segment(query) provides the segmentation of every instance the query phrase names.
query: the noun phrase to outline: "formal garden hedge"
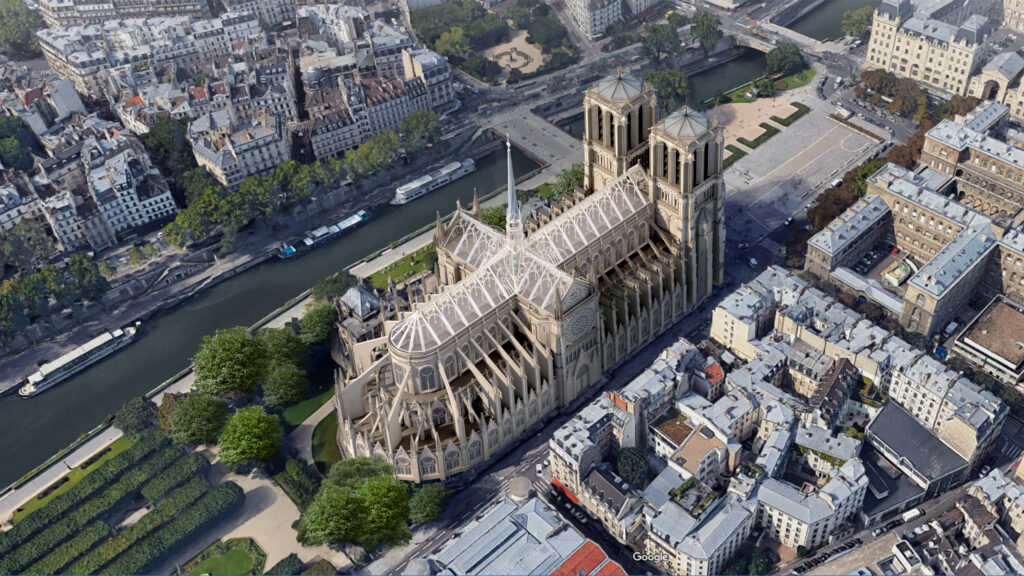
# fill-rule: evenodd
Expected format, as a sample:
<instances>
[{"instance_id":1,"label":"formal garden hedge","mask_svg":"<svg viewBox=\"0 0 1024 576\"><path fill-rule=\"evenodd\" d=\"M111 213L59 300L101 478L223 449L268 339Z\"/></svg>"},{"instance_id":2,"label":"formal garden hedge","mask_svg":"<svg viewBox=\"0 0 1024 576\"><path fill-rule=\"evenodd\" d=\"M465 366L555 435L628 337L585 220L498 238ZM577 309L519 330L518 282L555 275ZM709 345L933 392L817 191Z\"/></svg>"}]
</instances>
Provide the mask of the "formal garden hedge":
<instances>
[{"instance_id":1,"label":"formal garden hedge","mask_svg":"<svg viewBox=\"0 0 1024 576\"><path fill-rule=\"evenodd\" d=\"M184 455L184 449L178 446L167 446L154 455L120 474L119 479L94 496L85 500L76 508L63 515L61 518L9 553L0 557L0 573L5 574L19 573L38 559L52 551L93 521L109 514L136 496L143 485L159 474ZM34 514L22 520L27 522ZM80 554L84 554L87 550L81 550Z\"/></svg>"},{"instance_id":2,"label":"formal garden hedge","mask_svg":"<svg viewBox=\"0 0 1024 576\"><path fill-rule=\"evenodd\" d=\"M723 160L723 169L729 167L738 160L747 155L747 153L738 147L732 144L730 144L725 147L731 154Z\"/></svg>"},{"instance_id":3,"label":"formal garden hedge","mask_svg":"<svg viewBox=\"0 0 1024 576\"><path fill-rule=\"evenodd\" d=\"M194 504L179 514L172 520L143 540L134 544L123 552L99 573L113 575L146 573L148 568L153 566L204 529L214 524L238 508L244 501L244 491L234 482L225 482L208 491Z\"/></svg>"},{"instance_id":4,"label":"formal garden hedge","mask_svg":"<svg viewBox=\"0 0 1024 576\"><path fill-rule=\"evenodd\" d=\"M209 462L204 456L198 453L192 453L178 461L158 477L151 480L141 489L141 495L151 502L155 503L188 480L209 467Z\"/></svg>"},{"instance_id":5,"label":"formal garden hedge","mask_svg":"<svg viewBox=\"0 0 1024 576\"><path fill-rule=\"evenodd\" d=\"M310 472L307 462L296 459L291 459L286 462L285 471L275 475L274 479L301 511L305 510L312 502L319 488L319 483Z\"/></svg>"},{"instance_id":6,"label":"formal garden hedge","mask_svg":"<svg viewBox=\"0 0 1024 576\"><path fill-rule=\"evenodd\" d=\"M751 149L755 149L759 146L778 133L780 130L769 124L762 122L759 125L764 131L752 141L742 137L736 139L738 142Z\"/></svg>"},{"instance_id":7,"label":"formal garden hedge","mask_svg":"<svg viewBox=\"0 0 1024 576\"><path fill-rule=\"evenodd\" d=\"M809 112L810 108L803 104L798 102L794 102L790 104L798 110L783 118L774 115L770 117L771 120L785 127L789 126L797 120Z\"/></svg>"},{"instance_id":8,"label":"formal garden hedge","mask_svg":"<svg viewBox=\"0 0 1024 576\"><path fill-rule=\"evenodd\" d=\"M92 550L72 565L67 572L74 574L93 574L128 548L168 522L195 502L208 492L209 484L205 477L196 475L162 502L162 503L139 519L136 523L124 529Z\"/></svg>"},{"instance_id":9,"label":"formal garden hedge","mask_svg":"<svg viewBox=\"0 0 1024 576\"><path fill-rule=\"evenodd\" d=\"M278 562L265 573L265 576L286 576L299 574L305 569L305 564L295 553L291 553Z\"/></svg>"},{"instance_id":10,"label":"formal garden hedge","mask_svg":"<svg viewBox=\"0 0 1024 576\"><path fill-rule=\"evenodd\" d=\"M103 520L97 520L38 561L25 571L29 574L58 574L63 572L62 568L93 548L97 543L109 537L111 532L110 527Z\"/></svg>"},{"instance_id":11,"label":"formal garden hedge","mask_svg":"<svg viewBox=\"0 0 1024 576\"><path fill-rule=\"evenodd\" d=\"M39 532L53 525L71 510L85 502L109 484L117 480L127 470L166 444L168 440L161 433L156 432L141 439L125 450L82 478L76 485L17 522L11 530L0 534L0 558L5 558L11 551L28 541Z\"/></svg>"}]
</instances>

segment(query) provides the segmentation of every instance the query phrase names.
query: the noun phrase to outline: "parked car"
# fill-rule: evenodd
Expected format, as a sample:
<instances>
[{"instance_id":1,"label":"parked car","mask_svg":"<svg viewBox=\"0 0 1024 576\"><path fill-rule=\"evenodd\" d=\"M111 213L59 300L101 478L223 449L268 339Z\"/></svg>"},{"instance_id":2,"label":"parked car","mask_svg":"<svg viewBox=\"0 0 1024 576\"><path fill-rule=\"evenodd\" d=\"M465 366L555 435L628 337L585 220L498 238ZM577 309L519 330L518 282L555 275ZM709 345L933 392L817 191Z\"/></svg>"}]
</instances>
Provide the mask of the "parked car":
<instances>
[{"instance_id":1,"label":"parked car","mask_svg":"<svg viewBox=\"0 0 1024 576\"><path fill-rule=\"evenodd\" d=\"M738 244L738 248L741 249L745 249L749 248L750 244L746 242L742 242Z\"/></svg>"},{"instance_id":2,"label":"parked car","mask_svg":"<svg viewBox=\"0 0 1024 576\"><path fill-rule=\"evenodd\" d=\"M543 465L541 464L536 464L535 468L537 476L542 476L543 474Z\"/></svg>"},{"instance_id":3,"label":"parked car","mask_svg":"<svg viewBox=\"0 0 1024 576\"><path fill-rule=\"evenodd\" d=\"M784 225L788 227L789 226L792 224L794 218L790 217L788 218L787 218Z\"/></svg>"}]
</instances>

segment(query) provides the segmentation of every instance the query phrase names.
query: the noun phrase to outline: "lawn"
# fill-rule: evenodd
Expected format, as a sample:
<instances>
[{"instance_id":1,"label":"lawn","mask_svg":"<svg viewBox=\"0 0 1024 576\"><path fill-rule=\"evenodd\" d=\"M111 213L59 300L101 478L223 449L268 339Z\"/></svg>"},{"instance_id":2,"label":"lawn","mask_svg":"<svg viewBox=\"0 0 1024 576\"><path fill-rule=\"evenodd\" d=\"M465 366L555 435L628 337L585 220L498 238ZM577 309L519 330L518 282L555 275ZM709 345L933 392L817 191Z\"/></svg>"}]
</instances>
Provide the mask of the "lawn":
<instances>
[{"instance_id":1,"label":"lawn","mask_svg":"<svg viewBox=\"0 0 1024 576\"><path fill-rule=\"evenodd\" d=\"M338 428L337 412L333 411L314 428L311 447L314 460L321 473L326 473L333 464L341 460L342 456L336 440Z\"/></svg>"},{"instance_id":2,"label":"lawn","mask_svg":"<svg viewBox=\"0 0 1024 576\"><path fill-rule=\"evenodd\" d=\"M221 575L239 575L262 574L266 556L260 547L250 538L230 539L225 542L216 542L185 565L184 570L189 575L209 574L214 576Z\"/></svg>"},{"instance_id":3,"label":"lawn","mask_svg":"<svg viewBox=\"0 0 1024 576\"><path fill-rule=\"evenodd\" d=\"M753 90L753 83L748 83L724 95L721 103L748 103L753 102L757 99L755 98L748 97L743 94L752 90Z\"/></svg>"},{"instance_id":4,"label":"lawn","mask_svg":"<svg viewBox=\"0 0 1024 576\"><path fill-rule=\"evenodd\" d=\"M387 289L389 277L397 284L419 272L433 266L437 259L434 245L432 243L372 274L368 280L373 287L382 290Z\"/></svg>"},{"instance_id":5,"label":"lawn","mask_svg":"<svg viewBox=\"0 0 1024 576\"><path fill-rule=\"evenodd\" d=\"M303 422L324 404L332 398L334 393L334 386L328 385L321 391L314 395L288 407L282 412L282 416L285 422L288 426L293 428L299 425Z\"/></svg>"},{"instance_id":6,"label":"lawn","mask_svg":"<svg viewBox=\"0 0 1024 576\"><path fill-rule=\"evenodd\" d=\"M100 465L126 449L134 443L135 437L128 435L124 435L110 444L108 451L87 466L80 466L72 470L65 476L69 479L42 498L33 498L16 510L12 518L12 523L15 523L31 512L43 506L58 495L68 491L90 472Z\"/></svg>"},{"instance_id":7,"label":"lawn","mask_svg":"<svg viewBox=\"0 0 1024 576\"><path fill-rule=\"evenodd\" d=\"M808 67L803 70L794 74L781 78L775 81L775 85L777 86L784 82L786 87L779 90L793 90L807 85L813 78L815 74L815 69Z\"/></svg>"}]
</instances>

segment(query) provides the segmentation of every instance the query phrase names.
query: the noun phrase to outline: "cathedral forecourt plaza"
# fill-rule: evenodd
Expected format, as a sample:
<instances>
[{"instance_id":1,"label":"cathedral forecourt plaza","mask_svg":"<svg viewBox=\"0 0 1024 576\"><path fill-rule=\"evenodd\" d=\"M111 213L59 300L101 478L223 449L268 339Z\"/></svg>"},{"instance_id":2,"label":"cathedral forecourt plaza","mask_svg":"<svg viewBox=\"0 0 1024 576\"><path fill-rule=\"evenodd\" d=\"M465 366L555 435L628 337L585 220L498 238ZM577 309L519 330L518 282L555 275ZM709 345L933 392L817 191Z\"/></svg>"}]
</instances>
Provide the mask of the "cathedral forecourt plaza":
<instances>
[{"instance_id":1,"label":"cathedral forecourt plaza","mask_svg":"<svg viewBox=\"0 0 1024 576\"><path fill-rule=\"evenodd\" d=\"M604 374L655 338L711 294L713 285L722 282L724 249L723 130L700 113L684 108L659 121L656 96L651 86L621 72L599 82L585 94L585 189L538 220L523 221L517 200L509 146L507 218L504 233L482 222L477 202L467 211L460 206L449 223L438 221L434 240L437 248L439 292L399 320L386 323L383 337L358 344L353 353L359 376L338 382L335 404L339 419L338 442L345 457L380 455L394 465L396 478L416 482L439 480L452 486L467 483L489 462L516 446L520 438L585 394Z\"/></svg>"}]
</instances>

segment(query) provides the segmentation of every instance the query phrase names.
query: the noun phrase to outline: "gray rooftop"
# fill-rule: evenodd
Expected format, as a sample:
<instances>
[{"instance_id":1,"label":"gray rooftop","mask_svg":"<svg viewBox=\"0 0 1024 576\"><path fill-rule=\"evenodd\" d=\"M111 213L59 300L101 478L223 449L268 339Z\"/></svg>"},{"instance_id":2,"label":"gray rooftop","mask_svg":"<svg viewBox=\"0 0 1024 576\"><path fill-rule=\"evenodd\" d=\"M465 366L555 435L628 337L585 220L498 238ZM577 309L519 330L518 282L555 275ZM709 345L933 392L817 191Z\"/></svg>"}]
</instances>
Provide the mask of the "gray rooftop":
<instances>
[{"instance_id":1,"label":"gray rooftop","mask_svg":"<svg viewBox=\"0 0 1024 576\"><path fill-rule=\"evenodd\" d=\"M665 132L678 138L687 139L695 139L708 130L710 124L706 116L686 106L669 115L663 122L663 128Z\"/></svg>"},{"instance_id":2,"label":"gray rooftop","mask_svg":"<svg viewBox=\"0 0 1024 576\"><path fill-rule=\"evenodd\" d=\"M861 199L831 222L808 241L810 245L828 254L836 254L852 243L856 243L862 235L880 220L890 213L890 209L883 199L877 195L869 195Z\"/></svg>"},{"instance_id":3,"label":"gray rooftop","mask_svg":"<svg viewBox=\"0 0 1024 576\"><path fill-rule=\"evenodd\" d=\"M967 466L967 461L950 448L899 405L894 402L888 402L868 426L869 438L879 441L897 454L920 474L930 480L934 480Z\"/></svg>"},{"instance_id":4,"label":"gray rooftop","mask_svg":"<svg viewBox=\"0 0 1024 576\"><path fill-rule=\"evenodd\" d=\"M628 101L639 95L643 90L643 85L641 81L630 75L622 75L621 72L619 74L605 78L599 81L596 87L598 93L602 96L613 101Z\"/></svg>"}]
</instances>

